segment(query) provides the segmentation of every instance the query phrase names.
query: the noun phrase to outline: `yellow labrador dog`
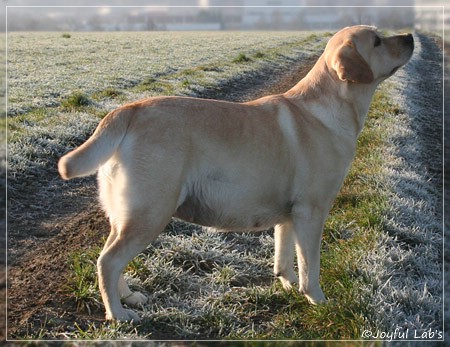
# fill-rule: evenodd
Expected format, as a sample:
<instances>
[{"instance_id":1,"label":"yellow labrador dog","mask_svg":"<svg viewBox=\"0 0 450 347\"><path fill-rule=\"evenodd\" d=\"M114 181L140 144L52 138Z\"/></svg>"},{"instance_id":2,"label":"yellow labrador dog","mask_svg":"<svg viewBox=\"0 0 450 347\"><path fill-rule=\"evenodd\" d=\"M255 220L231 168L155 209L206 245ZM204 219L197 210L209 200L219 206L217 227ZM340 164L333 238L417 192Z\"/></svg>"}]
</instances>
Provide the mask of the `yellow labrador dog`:
<instances>
[{"instance_id":1,"label":"yellow labrador dog","mask_svg":"<svg viewBox=\"0 0 450 347\"><path fill-rule=\"evenodd\" d=\"M312 304L326 301L319 284L321 236L325 221L354 156L357 138L362 129L372 96L378 84L390 76L410 59L414 45L412 34L381 38L374 27L354 26L341 30L330 39L324 52L308 75L286 93L264 97L250 102L238 103L182 97L155 97L129 104L112 111L101 121L93 135L81 146L60 159L59 171L63 179L89 175L98 170L100 200L110 220L111 232L98 260L99 286L108 319L138 321L138 314L121 306L121 298L128 305L138 305L146 302L146 297L138 292L131 292L122 275L125 265L159 235L173 216L195 223L224 230L260 230L275 226L275 251L274 270L285 288L289 288L297 279L294 269L295 250L298 261L300 289Z\"/></svg>"}]
</instances>

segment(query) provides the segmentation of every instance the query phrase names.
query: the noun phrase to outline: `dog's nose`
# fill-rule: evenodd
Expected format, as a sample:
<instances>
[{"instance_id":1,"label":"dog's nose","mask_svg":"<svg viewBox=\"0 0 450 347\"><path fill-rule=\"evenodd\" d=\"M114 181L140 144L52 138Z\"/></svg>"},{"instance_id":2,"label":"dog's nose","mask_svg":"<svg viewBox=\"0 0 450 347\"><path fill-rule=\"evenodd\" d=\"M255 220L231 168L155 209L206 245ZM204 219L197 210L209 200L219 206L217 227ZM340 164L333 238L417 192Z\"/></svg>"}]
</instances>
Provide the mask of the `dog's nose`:
<instances>
[{"instance_id":1,"label":"dog's nose","mask_svg":"<svg viewBox=\"0 0 450 347\"><path fill-rule=\"evenodd\" d=\"M409 44L413 44L414 43L414 39L412 34L407 34L405 38L405 42Z\"/></svg>"},{"instance_id":2,"label":"dog's nose","mask_svg":"<svg viewBox=\"0 0 450 347\"><path fill-rule=\"evenodd\" d=\"M413 35L409 33L410 34L406 34L402 35L403 37L403 43L408 46L414 47L414 40Z\"/></svg>"},{"instance_id":3,"label":"dog's nose","mask_svg":"<svg viewBox=\"0 0 450 347\"><path fill-rule=\"evenodd\" d=\"M414 40L413 35L409 33L410 34L404 34L400 35L400 39L399 43L400 43L406 47L413 49L414 47Z\"/></svg>"}]
</instances>

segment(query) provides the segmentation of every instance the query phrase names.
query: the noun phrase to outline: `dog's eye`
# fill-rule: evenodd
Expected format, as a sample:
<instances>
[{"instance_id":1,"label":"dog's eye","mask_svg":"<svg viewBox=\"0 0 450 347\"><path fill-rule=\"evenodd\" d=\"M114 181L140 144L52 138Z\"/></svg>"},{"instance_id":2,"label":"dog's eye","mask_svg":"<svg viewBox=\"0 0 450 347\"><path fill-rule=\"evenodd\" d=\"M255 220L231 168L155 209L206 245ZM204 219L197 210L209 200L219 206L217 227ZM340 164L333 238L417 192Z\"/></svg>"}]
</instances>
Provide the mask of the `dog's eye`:
<instances>
[{"instance_id":1,"label":"dog's eye","mask_svg":"<svg viewBox=\"0 0 450 347\"><path fill-rule=\"evenodd\" d=\"M374 44L374 47L380 46L381 44L381 40L379 36L376 36Z\"/></svg>"}]
</instances>

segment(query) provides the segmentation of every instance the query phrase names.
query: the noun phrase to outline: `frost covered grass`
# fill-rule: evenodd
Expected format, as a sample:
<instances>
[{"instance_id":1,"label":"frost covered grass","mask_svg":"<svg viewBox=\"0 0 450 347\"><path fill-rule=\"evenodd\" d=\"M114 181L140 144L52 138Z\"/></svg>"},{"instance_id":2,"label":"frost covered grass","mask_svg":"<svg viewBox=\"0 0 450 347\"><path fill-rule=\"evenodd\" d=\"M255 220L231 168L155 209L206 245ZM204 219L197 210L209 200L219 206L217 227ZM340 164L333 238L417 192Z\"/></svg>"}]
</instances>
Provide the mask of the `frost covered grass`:
<instances>
[{"instance_id":1,"label":"frost covered grass","mask_svg":"<svg viewBox=\"0 0 450 347\"><path fill-rule=\"evenodd\" d=\"M6 169L6 105L6 90L5 73L6 53L4 48L5 46L5 37L1 35L0 40L0 78L0 157L1 185L3 188L4 184L3 180L5 175L4 172Z\"/></svg>"},{"instance_id":2,"label":"frost covered grass","mask_svg":"<svg viewBox=\"0 0 450 347\"><path fill-rule=\"evenodd\" d=\"M188 95L195 96L213 90L234 79L254 74L263 69L282 67L316 53L325 44L328 34L310 36L307 32L285 33L230 33L225 32L211 33L165 32L131 33L118 32L114 33L75 33L69 38L64 38L58 33L8 33L8 115L9 169L13 178L18 174L31 175L41 175L44 167L53 167L56 159L91 133L99 119L121 104L150 96L163 95ZM251 61L237 63L232 60L241 54L252 57Z\"/></svg>"},{"instance_id":3,"label":"frost covered grass","mask_svg":"<svg viewBox=\"0 0 450 347\"><path fill-rule=\"evenodd\" d=\"M303 47L301 43L309 36L307 32L278 33L232 32L194 32L138 32L128 33L122 32L106 33L73 33L70 38L62 38L60 33L8 33L8 72L9 116L39 107L56 105L76 91L89 95L113 88L117 90L127 89L153 79L159 81L176 84L170 76L195 68L204 75L206 80L216 83L226 74L242 73L250 68L242 64L223 64L242 54L251 57L259 52L268 52L264 59L272 59L276 53L298 58L299 52L308 52L317 48L309 42ZM160 94L160 90L155 90L146 95ZM130 99L136 99L135 93ZM260 67L254 64L253 69Z\"/></svg>"},{"instance_id":4,"label":"frost covered grass","mask_svg":"<svg viewBox=\"0 0 450 347\"><path fill-rule=\"evenodd\" d=\"M387 196L387 207L383 216L384 232L379 235L373 248L362 262L362 267L369 280L367 290L371 299L367 304L373 308L372 325L379 331L409 331L411 338L414 331L420 334L431 330L435 339L443 338L443 280L442 276L443 254L442 197L441 191L442 173L442 148L439 140L442 136L442 57L438 54L433 53L431 39L423 35L415 37L416 46L414 55L410 63L402 69L391 79L389 97L396 105L396 112L388 120L386 129L388 141L384 151L383 179ZM422 66L427 66L427 76L420 73Z\"/></svg>"},{"instance_id":5,"label":"frost covered grass","mask_svg":"<svg viewBox=\"0 0 450 347\"><path fill-rule=\"evenodd\" d=\"M441 316L439 260L440 240L436 193L430 185L428 173L413 155L399 155L401 148L421 152L416 143L417 134L410 124L411 107L402 96L393 100L393 95L402 95L415 87L400 70L397 78L383 85L374 97L365 129L359 138L357 156L325 226L322 254L321 284L330 302L326 305L312 306L295 290L285 292L272 273L273 239L271 230L257 234L215 233L175 219L147 250L134 259L126 269L126 277L132 287L145 293L150 301L138 310L143 319L140 325L105 323L96 321L78 322L64 333L53 331L54 323L43 326L36 338L107 339L307 339L361 339L362 329L393 331L397 328L440 329ZM168 33L135 33L74 34L64 39L60 34L31 34L15 33L11 41L15 44L12 56L13 65L10 107L9 140L11 186L28 176L46 175L59 155L83 142L106 112L124 102L151 95L201 95L206 90L212 91L237 78L249 78L257 71L289 65L292 61L319 51L325 42L324 35L314 36L298 33L184 33L176 39ZM66 294L76 298L80 314L103 314L95 276L95 260L100 249L92 248L73 253L69 260L72 271L64 288ZM35 43L42 40L43 48L36 53L43 66L19 61L20 52L35 49ZM65 54L76 56L84 51L97 55L98 64L93 57L71 58ZM43 77L34 86L34 73L40 71ZM415 117L422 112L418 106L413 106Z\"/></svg>"}]
</instances>

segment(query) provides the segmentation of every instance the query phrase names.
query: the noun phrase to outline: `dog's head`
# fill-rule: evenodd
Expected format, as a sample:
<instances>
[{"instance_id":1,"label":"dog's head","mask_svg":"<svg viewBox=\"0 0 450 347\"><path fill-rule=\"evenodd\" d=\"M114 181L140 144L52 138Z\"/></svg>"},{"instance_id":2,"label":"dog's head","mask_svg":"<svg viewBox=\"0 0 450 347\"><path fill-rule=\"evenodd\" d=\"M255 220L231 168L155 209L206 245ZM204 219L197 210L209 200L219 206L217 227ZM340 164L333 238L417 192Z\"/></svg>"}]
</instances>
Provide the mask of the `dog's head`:
<instances>
[{"instance_id":1,"label":"dog's head","mask_svg":"<svg viewBox=\"0 0 450 347\"><path fill-rule=\"evenodd\" d=\"M336 74L340 81L359 83L365 83L380 82L394 74L396 70L407 62L412 55L414 44L413 36L410 34L399 35L382 38L374 27L360 25L345 28L336 33L330 40L327 45L324 54L327 66L331 72Z\"/></svg>"}]
</instances>

